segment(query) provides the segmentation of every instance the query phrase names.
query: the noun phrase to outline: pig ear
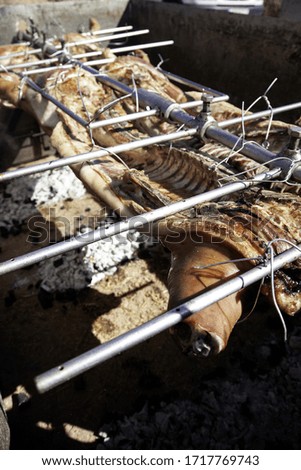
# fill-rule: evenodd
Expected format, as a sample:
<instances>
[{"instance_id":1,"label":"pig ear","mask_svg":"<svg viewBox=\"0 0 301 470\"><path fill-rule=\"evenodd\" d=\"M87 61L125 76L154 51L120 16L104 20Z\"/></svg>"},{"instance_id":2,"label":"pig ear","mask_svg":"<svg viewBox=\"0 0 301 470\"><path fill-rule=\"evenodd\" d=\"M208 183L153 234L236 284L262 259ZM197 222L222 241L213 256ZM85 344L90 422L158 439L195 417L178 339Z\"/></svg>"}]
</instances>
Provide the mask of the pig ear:
<instances>
[{"instance_id":1,"label":"pig ear","mask_svg":"<svg viewBox=\"0 0 301 470\"><path fill-rule=\"evenodd\" d=\"M170 296L169 306L172 308L197 295L203 291L211 289L222 282L233 277L242 271L250 267L244 263L237 263L230 261L238 258L237 253L220 244L198 243L188 239L181 243L168 246L172 254L172 262L168 280ZM242 314L242 293L235 293L190 316L180 324L172 328L171 332L184 351L196 355L207 356L211 354L217 354L225 348L232 330Z\"/></svg>"}]
</instances>

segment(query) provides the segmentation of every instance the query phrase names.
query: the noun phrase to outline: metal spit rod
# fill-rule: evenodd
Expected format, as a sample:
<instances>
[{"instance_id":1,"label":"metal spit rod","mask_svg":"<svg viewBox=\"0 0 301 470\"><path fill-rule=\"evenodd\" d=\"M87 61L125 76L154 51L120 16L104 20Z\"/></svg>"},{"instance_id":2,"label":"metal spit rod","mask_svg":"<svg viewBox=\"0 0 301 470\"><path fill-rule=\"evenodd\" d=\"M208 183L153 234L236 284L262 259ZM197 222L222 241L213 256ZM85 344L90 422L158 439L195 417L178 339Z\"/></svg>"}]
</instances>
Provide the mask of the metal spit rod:
<instances>
[{"instance_id":1,"label":"metal spit rod","mask_svg":"<svg viewBox=\"0 0 301 470\"><path fill-rule=\"evenodd\" d=\"M114 118L104 119L106 120L97 121L90 123L89 126L92 130L98 128L118 123L126 122L139 119L156 115L157 115L161 112L157 109L152 109L150 110L137 112L119 116ZM177 106L182 109L194 108L199 106L203 104L203 100L194 101L183 103L178 103ZM224 101L224 96L220 96L213 98L213 103Z\"/></svg>"},{"instance_id":2,"label":"metal spit rod","mask_svg":"<svg viewBox=\"0 0 301 470\"><path fill-rule=\"evenodd\" d=\"M285 175L291 170L293 161L291 159L284 156L278 156L262 147L262 146L247 142L245 142L242 148L238 147L240 153L258 162L266 165L272 168L275 167L281 167ZM231 133L224 131L217 126L208 126L206 130L206 136L211 139L215 140L232 149L236 147L239 143L239 139ZM296 160L296 166L291 177L297 182L301 182L301 162Z\"/></svg>"},{"instance_id":3,"label":"metal spit rod","mask_svg":"<svg viewBox=\"0 0 301 470\"><path fill-rule=\"evenodd\" d=\"M116 39L120 39L140 35L147 34L150 32L149 29L141 29L143 30L131 31L129 32L112 35L101 37L92 38L79 41L69 42L67 42L63 45L66 47L70 47L77 46L94 44L98 42L102 42L109 41ZM53 46L59 49L60 49L60 46Z\"/></svg>"},{"instance_id":4,"label":"metal spit rod","mask_svg":"<svg viewBox=\"0 0 301 470\"><path fill-rule=\"evenodd\" d=\"M168 78L172 81L179 83L197 91L209 93L213 95L214 96L221 96L219 95L227 96L227 101L229 98L229 96L224 94L221 92L214 89L208 87L204 87L200 84L191 80L165 70L158 66L158 70L162 73Z\"/></svg>"},{"instance_id":5,"label":"metal spit rod","mask_svg":"<svg viewBox=\"0 0 301 470\"><path fill-rule=\"evenodd\" d=\"M85 33L81 33L82 36L89 36L105 34L132 30L133 26L128 25L130 26L125 26L113 28L110 28L93 32ZM21 51L13 53L0 56L0 60L5 60L9 58L26 56L31 55L42 52L42 48L35 48L37 49L32 49L25 51Z\"/></svg>"},{"instance_id":6,"label":"metal spit rod","mask_svg":"<svg viewBox=\"0 0 301 470\"><path fill-rule=\"evenodd\" d=\"M64 105L64 104L60 102L54 97L48 93L43 89L37 85L34 81L27 77L22 73L17 73L20 78L24 80L27 85L46 99L51 102L56 106L60 108L64 113L68 115L77 122L84 127L86 127L90 124L85 120L75 113L69 108Z\"/></svg>"},{"instance_id":7,"label":"metal spit rod","mask_svg":"<svg viewBox=\"0 0 301 470\"><path fill-rule=\"evenodd\" d=\"M183 124L190 128L198 128L202 135L202 126L206 126L203 133L205 137L213 139L233 149L239 142L240 138L223 130L214 122L208 122L202 123L196 118L192 119L191 115L187 113L179 107L175 107L175 103L162 97L155 93L142 89L138 89L137 92L140 105L144 107L156 108L160 110L165 119L170 119L181 124ZM109 86L118 91L127 94L132 93L133 100L135 97L132 88L104 74L100 74L99 71L77 60L73 60L72 62L79 65L85 70L95 76L97 80L104 84ZM240 149L240 153L249 157L260 163L264 163L271 166L275 165L272 161L276 155L262 147L251 143L245 143L243 147ZM278 161L276 166L280 165L286 173L291 169L291 163L288 158L283 158L280 163ZM296 181L301 181L301 170L300 165L294 171L293 176ZM185 83L195 87L197 84L184 78ZM174 74L171 74L175 80L183 79ZM215 89L210 91L216 93ZM50 47L49 52L53 49ZM168 117L166 115L168 110Z\"/></svg>"},{"instance_id":8,"label":"metal spit rod","mask_svg":"<svg viewBox=\"0 0 301 470\"><path fill-rule=\"evenodd\" d=\"M5 67L8 71L12 70L32 67L40 65L45 65L57 62L60 60L60 54L55 57L50 57L46 59L43 59L30 62L18 63L14 64L10 64ZM112 36L109 36L102 38L93 39L94 42L99 42L114 38L122 38L131 36L135 36L149 33L149 30L140 30L138 31L134 31L120 34ZM77 55L72 56L73 59L86 57L85 54L78 54L78 58ZM94 65L98 64L98 61L90 61L90 65ZM75 46L75 43L67 43L64 45L70 47L70 44ZM52 46L58 49L57 54L60 52L59 46ZM169 45L175 43L172 41L167 41ZM122 52L125 46L120 48L116 48L117 50L121 49ZM133 46L126 46L131 50ZM100 53L101 51L93 51L94 55L96 52ZM139 48L139 45L134 47ZM85 41L82 43L84 44L87 42Z\"/></svg>"},{"instance_id":9,"label":"metal spit rod","mask_svg":"<svg viewBox=\"0 0 301 470\"><path fill-rule=\"evenodd\" d=\"M198 195L171 204L140 215L134 216L127 219L108 226L98 228L97 230L92 230L84 234L81 234L64 241L42 248L31 253L19 256L6 261L0 264L0 275L20 269L45 260L50 258L85 246L89 244L109 237L129 230L138 229L148 224L152 224L159 220L192 207L198 204L214 200L231 193L248 188L261 182L267 180L277 177L282 171L278 168L256 175L253 180L241 181L237 181Z\"/></svg>"},{"instance_id":10,"label":"metal spit rod","mask_svg":"<svg viewBox=\"0 0 301 470\"><path fill-rule=\"evenodd\" d=\"M138 90L139 102L142 106L158 109L164 116L167 110L171 109L169 115L170 119L195 129L195 133L200 132L203 124L197 118L193 118L178 106L174 107L175 103L162 97L157 94L141 89ZM229 133L224 131L214 123L208 122L206 124L205 136L222 143L232 149L239 142L239 138ZM240 152L250 157L261 163L273 165L272 161L276 155L262 147L246 142ZM133 93L133 89L122 83L117 81L106 75L100 73L96 70L80 62L73 60L74 64L79 64L82 68L95 76L97 80L123 93ZM34 82L27 78L27 81L30 86L62 109L62 105L54 98L39 87ZM88 126L88 122L78 116L66 107L64 107L64 111L83 126ZM5 173L1 181L5 181L5 176L9 179L22 170L28 174L31 171L27 168ZM291 163L285 158L279 163L278 161L276 166L281 165L285 171L289 171ZM301 169L296 168L294 172L294 177L297 181L301 181ZM64 158L64 165L71 162ZM115 147L114 151L117 151Z\"/></svg>"},{"instance_id":11,"label":"metal spit rod","mask_svg":"<svg viewBox=\"0 0 301 470\"><path fill-rule=\"evenodd\" d=\"M198 118L194 118L172 102L157 94L144 89L138 89L137 92L139 100L139 104L143 107L158 108L165 119L180 123L190 128L197 128L199 137L202 139L206 137L221 143L231 149L235 148L240 142L240 138L220 128L215 121L207 120L203 121ZM240 153L251 158L260 163L263 163L271 167L280 166L286 174L291 170L292 161L288 158L284 157L279 161L277 157L277 162L273 162L276 156L274 153L269 151L258 144L247 142L240 146ZM106 75L97 74L97 79L106 85L110 86L118 91L125 93L133 92L131 88L117 81ZM301 162L296 162L297 164L293 172L292 177L297 181L301 182ZM96 75L94 69L87 66L82 66L86 70ZM132 94L132 99L136 98Z\"/></svg>"},{"instance_id":12,"label":"metal spit rod","mask_svg":"<svg viewBox=\"0 0 301 470\"><path fill-rule=\"evenodd\" d=\"M35 384L38 392L42 393L46 392L63 383L79 375L125 351L147 340L173 326L179 323L193 314L234 293L249 286L271 274L271 261L266 261L247 271L211 289L151 320L138 327L84 353L50 370L35 377ZM298 247L289 249L274 258L273 263L273 267L275 271L296 260L301 256L301 243Z\"/></svg>"},{"instance_id":13,"label":"metal spit rod","mask_svg":"<svg viewBox=\"0 0 301 470\"><path fill-rule=\"evenodd\" d=\"M65 166L101 158L111 154L115 154L146 147L151 145L163 143L195 135L197 133L197 129L187 129L189 130L179 131L173 133L157 136L147 138L99 150L75 155L50 161L13 170L0 174L0 183L11 180L15 178L38 173L41 172L51 170Z\"/></svg>"},{"instance_id":14,"label":"metal spit rod","mask_svg":"<svg viewBox=\"0 0 301 470\"><path fill-rule=\"evenodd\" d=\"M142 148L146 146L170 141L185 137L193 136L198 133L198 129L191 129L185 131L177 132L165 135L153 137L118 146L110 147L106 150L101 150L94 152L90 152L86 153L54 160L48 162L32 165L14 170L11 170L0 174L0 183L9 181L13 179L54 169L73 164L91 160L108 155L111 153L119 153L135 149L140 147ZM294 109L296 107L300 107L301 103L300 102L295 104L285 106L274 109L274 115L285 110ZM224 122L228 126L242 121L240 117L236 119L230 120L218 123L218 127L225 127ZM262 116L262 112L251 114L250 117L255 120ZM196 106L203 101L200 101L195 103ZM179 105L184 108L185 103ZM217 102L220 97L214 98ZM277 155L270 153L274 158ZM277 158L277 162L279 165L279 161ZM93 124L90 125L93 129Z\"/></svg>"},{"instance_id":15,"label":"metal spit rod","mask_svg":"<svg viewBox=\"0 0 301 470\"><path fill-rule=\"evenodd\" d=\"M142 107L158 108L165 119L180 123L190 128L197 128L201 139L205 137L212 139L232 149L240 142L240 138L220 128L215 121L207 121L203 122L197 118L194 118L179 107L173 102L155 93L139 88L137 92L139 103ZM245 143L240 149L240 153L251 158L260 163L264 163L271 167L276 166L273 162L276 155L259 145L252 143ZM118 91L127 94L132 92L132 98L135 99L135 95L132 88L104 74L99 74L99 72L91 67L82 64L82 68L94 75L102 83L109 86ZM284 158L280 161L277 161L277 166L281 166L285 173L291 170L291 162L289 158ZM301 181L301 164L294 168L292 177L297 181Z\"/></svg>"},{"instance_id":16,"label":"metal spit rod","mask_svg":"<svg viewBox=\"0 0 301 470\"><path fill-rule=\"evenodd\" d=\"M142 107L158 108L166 120L171 120L185 125L190 128L197 128L201 138L207 137L215 140L233 149L239 142L240 138L223 130L214 122L208 121L202 122L197 118L193 118L173 102L153 92L139 88L137 92L139 103ZM132 94L132 98L135 99L134 89L118 81L107 75L99 73L99 71L77 60L72 60L73 63L80 66L89 73L95 76L98 81L124 94ZM275 166L272 161L275 157L275 154L258 145L251 143L245 143L243 147L240 149L240 153L249 157L260 163L264 163L270 166ZM284 171L288 172L291 168L291 163L288 158L283 158L280 163L277 161L277 165L281 166ZM294 168L293 176L295 180L301 181L301 169L299 164L299 168ZM53 52L53 48L50 46L44 50L50 56ZM36 41L36 46L39 47L39 41ZM26 38L26 33L23 37ZM180 78L176 76L176 79Z\"/></svg>"},{"instance_id":17,"label":"metal spit rod","mask_svg":"<svg viewBox=\"0 0 301 470\"><path fill-rule=\"evenodd\" d=\"M135 113L131 113L124 116L119 116L115 118L108 119L100 121L95 121L88 126L93 129L113 124L118 123L134 120L155 115L159 113L159 110L154 109L147 111L143 111ZM252 121L257 120L270 115L272 111L268 110L264 110L254 114L245 116L243 121ZM301 108L301 102L291 104L287 105L276 108L273 109L273 114L281 113L287 111L299 108ZM218 126L223 129L242 122L242 117L230 119L218 123ZM199 106L203 104L203 100L198 100L184 103L178 103L178 105L181 109L185 109L194 108ZM228 95L220 95L222 96L217 96L211 101L214 103L220 102L225 100L224 97Z\"/></svg>"},{"instance_id":18,"label":"metal spit rod","mask_svg":"<svg viewBox=\"0 0 301 470\"><path fill-rule=\"evenodd\" d=\"M296 102L287 105L281 106L274 108L271 110L269 109L257 112L252 114L248 114L243 117L244 122L256 120L265 117L276 114L285 112L300 108L301 108L301 102ZM229 119L219 123L219 127L223 129L242 122L242 117L236 117L238 118Z\"/></svg>"},{"instance_id":19,"label":"metal spit rod","mask_svg":"<svg viewBox=\"0 0 301 470\"><path fill-rule=\"evenodd\" d=\"M134 51L138 49L145 49L173 45L175 41L169 40L161 41L149 43L145 43L136 45L120 47L116 48L109 48L115 54L126 52ZM29 70L24 71L23 74L27 76L30 75L44 73L55 70L66 70L71 69L75 66L71 62L66 64L61 64L56 66L46 67ZM100 59L88 61L85 62L86 65L105 65L114 62L115 58L107 58L103 59ZM73 59L78 59L86 57L91 53L80 54L72 56ZM97 55L102 54L102 51L96 51L90 54ZM45 59L46 63L50 59ZM7 66L5 70L8 70Z\"/></svg>"},{"instance_id":20,"label":"metal spit rod","mask_svg":"<svg viewBox=\"0 0 301 470\"><path fill-rule=\"evenodd\" d=\"M115 54L134 51L140 49L146 49L150 48L166 46L175 44L173 40L167 40L163 41L159 41L148 43L143 43L134 45L117 47L110 47L110 51ZM81 54L73 55L73 58L80 58L89 57L103 51L92 51L94 52L90 52ZM88 65L92 65L91 63Z\"/></svg>"},{"instance_id":21,"label":"metal spit rod","mask_svg":"<svg viewBox=\"0 0 301 470\"><path fill-rule=\"evenodd\" d=\"M139 99L140 106L159 109L165 118L170 119L195 129L201 134L204 125L206 126L203 133L207 137L214 139L230 148L234 148L239 141L239 138L229 133L224 131L213 122L202 122L197 118L193 118L173 102L164 98L157 94L143 89L138 89L137 92ZM73 63L80 65L83 69L92 74L102 83L109 86L118 91L127 94L132 93L134 99L133 89L122 83L104 74L101 74L96 70L91 67L76 60L72 60ZM260 146L252 143L246 143L240 150L241 153L248 156L261 163L265 163L273 166L273 160L276 155ZM283 158L278 164L286 171L290 170L291 164L287 158ZM294 178L301 182L301 168L296 168L294 172ZM86 127L87 122L78 116L71 112L74 119ZM46 93L47 98L59 105L57 101ZM37 90L37 85L29 80L30 86ZM53 51L52 47L49 47L49 54ZM187 83L191 85L191 81L183 80ZM70 110L66 112L70 115ZM168 111L168 116L165 115Z\"/></svg>"},{"instance_id":22,"label":"metal spit rod","mask_svg":"<svg viewBox=\"0 0 301 470\"><path fill-rule=\"evenodd\" d=\"M27 76L40 74L54 71L55 70L63 71L65 70L69 70L73 68L74 68L74 64L69 63L71 64L62 64L53 66L38 68L37 69L25 70L23 73L23 77ZM107 58L105 59L101 59L97 60L98 65L104 65L115 62L115 58Z\"/></svg>"},{"instance_id":23,"label":"metal spit rod","mask_svg":"<svg viewBox=\"0 0 301 470\"><path fill-rule=\"evenodd\" d=\"M110 28L93 31L90 31L81 33L82 36L90 37L95 35L99 35L118 32L124 31L128 31L133 29L133 26L129 25L124 26L114 27Z\"/></svg>"}]
</instances>

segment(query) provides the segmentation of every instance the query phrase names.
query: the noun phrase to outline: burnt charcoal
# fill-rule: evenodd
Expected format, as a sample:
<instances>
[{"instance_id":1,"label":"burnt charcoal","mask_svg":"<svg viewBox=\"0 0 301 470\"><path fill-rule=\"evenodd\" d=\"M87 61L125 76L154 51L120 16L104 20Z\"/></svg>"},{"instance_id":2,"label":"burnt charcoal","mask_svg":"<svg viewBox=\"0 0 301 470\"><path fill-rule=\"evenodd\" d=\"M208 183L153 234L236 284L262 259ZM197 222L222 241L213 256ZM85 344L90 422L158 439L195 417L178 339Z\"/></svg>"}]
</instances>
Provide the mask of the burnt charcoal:
<instances>
[{"instance_id":1,"label":"burnt charcoal","mask_svg":"<svg viewBox=\"0 0 301 470\"><path fill-rule=\"evenodd\" d=\"M22 230L22 226L20 225L13 225L10 229L9 233L14 236L18 235L20 234Z\"/></svg>"},{"instance_id":2,"label":"burnt charcoal","mask_svg":"<svg viewBox=\"0 0 301 470\"><path fill-rule=\"evenodd\" d=\"M78 293L79 292L74 289L71 288L64 291L59 292L56 292L55 296L56 300L60 301L65 302L71 301L76 303L77 301Z\"/></svg>"},{"instance_id":3,"label":"burnt charcoal","mask_svg":"<svg viewBox=\"0 0 301 470\"><path fill-rule=\"evenodd\" d=\"M40 287L38 294L38 299L43 309L47 309L52 307L53 305L54 298L53 293L50 292L42 287Z\"/></svg>"},{"instance_id":4,"label":"burnt charcoal","mask_svg":"<svg viewBox=\"0 0 301 470\"><path fill-rule=\"evenodd\" d=\"M37 233L36 235L30 234L28 237L28 241L33 244L37 244L40 243L40 234Z\"/></svg>"},{"instance_id":5,"label":"burnt charcoal","mask_svg":"<svg viewBox=\"0 0 301 470\"><path fill-rule=\"evenodd\" d=\"M56 268L62 265L63 265L64 261L62 257L60 258L59 258L53 261L53 266Z\"/></svg>"},{"instance_id":6,"label":"burnt charcoal","mask_svg":"<svg viewBox=\"0 0 301 470\"><path fill-rule=\"evenodd\" d=\"M4 226L0 226L0 236L3 238L7 239L9 235L9 230L5 227Z\"/></svg>"},{"instance_id":7,"label":"burnt charcoal","mask_svg":"<svg viewBox=\"0 0 301 470\"><path fill-rule=\"evenodd\" d=\"M17 300L15 294L13 290L10 290L7 295L4 299L5 306L8 307L9 307Z\"/></svg>"}]
</instances>

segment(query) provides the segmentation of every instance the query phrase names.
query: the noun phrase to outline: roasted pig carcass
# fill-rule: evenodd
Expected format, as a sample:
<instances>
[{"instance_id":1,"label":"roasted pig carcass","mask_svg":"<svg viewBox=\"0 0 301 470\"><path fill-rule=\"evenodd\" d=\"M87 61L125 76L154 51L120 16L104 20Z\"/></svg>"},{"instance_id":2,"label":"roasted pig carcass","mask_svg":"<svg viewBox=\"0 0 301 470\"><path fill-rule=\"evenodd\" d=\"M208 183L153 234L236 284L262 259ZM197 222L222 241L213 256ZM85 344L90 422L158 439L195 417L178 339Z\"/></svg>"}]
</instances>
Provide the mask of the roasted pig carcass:
<instances>
[{"instance_id":1,"label":"roasted pig carcass","mask_svg":"<svg viewBox=\"0 0 301 470\"><path fill-rule=\"evenodd\" d=\"M266 184L262 187L248 189L169 217L149 228L171 252L171 267L168 281L171 308L259 263L266 255L267 245L274 240L273 247L276 253L280 253L289 247L288 242L296 244L301 242L301 198L295 185L288 188L285 183ZM222 145L212 142L196 144L195 139L186 139L173 144L159 145L106 156L71 166L75 173L101 202L123 216L139 214L217 187L223 182L252 177L255 173L264 169L247 157L230 151ZM32 90L14 74L2 73L0 77L0 99L22 108L36 117L40 124L51 136L52 144L62 158L144 138L155 134L176 131L179 124L163 121L158 116L109 125L93 130L83 126ZM80 67L67 71L54 71L37 78L40 86L83 119L90 122L124 115L136 109L137 101L114 90ZM185 351L200 354L218 353L226 347L232 329L245 310L252 292L244 291L232 295L191 316L181 325L173 329L173 333ZM139 53L138 57L132 56L120 57L100 71L126 84L154 91L175 102L185 102L189 96L170 83L164 75L150 64L145 55ZM280 308L292 316L301 309L301 285L300 272L301 262L298 260L275 273L275 295ZM287 144L287 124L276 121L272 123L270 143L272 151ZM251 123L245 126L245 137L259 142L266 141L267 120L259 125ZM213 115L217 121L240 115L240 111L231 105L219 103L213 106ZM267 279L261 287L262 292L272 299L270 283ZM235 131L242 131L236 126Z\"/></svg>"}]
</instances>

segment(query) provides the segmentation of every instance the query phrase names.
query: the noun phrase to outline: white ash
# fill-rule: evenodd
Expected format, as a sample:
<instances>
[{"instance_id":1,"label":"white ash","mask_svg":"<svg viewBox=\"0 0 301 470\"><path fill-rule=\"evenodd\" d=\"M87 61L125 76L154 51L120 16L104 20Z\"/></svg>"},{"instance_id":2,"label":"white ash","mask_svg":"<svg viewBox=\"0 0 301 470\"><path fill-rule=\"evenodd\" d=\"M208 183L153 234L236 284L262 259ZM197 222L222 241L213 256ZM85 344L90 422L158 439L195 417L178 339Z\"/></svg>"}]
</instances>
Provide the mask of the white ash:
<instances>
[{"instance_id":1,"label":"white ash","mask_svg":"<svg viewBox=\"0 0 301 470\"><path fill-rule=\"evenodd\" d=\"M22 224L25 220L36 212L35 203L31 198L35 187L36 181L33 177L28 178L23 178L16 180L14 180L1 188L0 198L1 204L1 210L0 227L3 227L9 230L17 223Z\"/></svg>"},{"instance_id":2,"label":"white ash","mask_svg":"<svg viewBox=\"0 0 301 470\"><path fill-rule=\"evenodd\" d=\"M131 231L91 244L78 251L73 251L46 261L39 264L38 275L41 282L41 287L50 292L72 289L78 290L95 284L101 280L107 275L111 275L115 273L119 264L124 261L132 259L135 255L142 239L139 233L135 231ZM15 226L23 224L28 218L36 213L39 206L44 205L48 206L70 198L75 200L86 194L86 189L82 183L67 166L51 171L47 171L39 175L32 175L11 181L3 188L0 194L1 212L0 226L8 232ZM25 283L17 280L15 288L21 287ZM151 243L144 238L144 247ZM103 220L103 224L108 224L107 220ZM25 282L30 282L28 277ZM84 230L90 230L87 226ZM112 219L108 220L112 224Z\"/></svg>"},{"instance_id":3,"label":"white ash","mask_svg":"<svg viewBox=\"0 0 301 470\"><path fill-rule=\"evenodd\" d=\"M84 195L86 191L82 183L67 166L51 171L47 171L41 174L35 174L13 180L6 184L2 189L0 194L1 212L0 226L10 229L16 223L21 224L25 222L27 218L36 213L37 207L42 204L53 204L71 198L78 198Z\"/></svg>"},{"instance_id":4,"label":"white ash","mask_svg":"<svg viewBox=\"0 0 301 470\"><path fill-rule=\"evenodd\" d=\"M85 194L86 190L83 184L67 166L62 168L44 173L37 179L32 198L35 202L38 205L51 202L53 204L62 200L79 198Z\"/></svg>"},{"instance_id":5,"label":"white ash","mask_svg":"<svg viewBox=\"0 0 301 470\"><path fill-rule=\"evenodd\" d=\"M87 286L92 286L103 279L106 275L111 275L115 273L119 264L124 261L133 259L140 245L139 240L140 236L138 232L131 232L128 238L128 233L113 236L107 239L92 243L83 248L80 252L76 251L70 252L47 261L40 264L39 269L39 276L42 280L41 287L50 292L61 291L66 291L69 289L81 290Z\"/></svg>"}]
</instances>

